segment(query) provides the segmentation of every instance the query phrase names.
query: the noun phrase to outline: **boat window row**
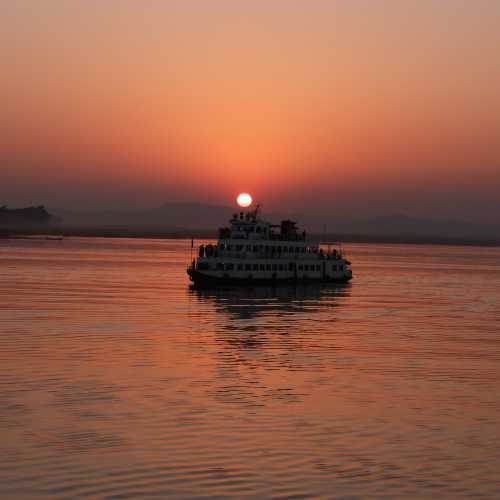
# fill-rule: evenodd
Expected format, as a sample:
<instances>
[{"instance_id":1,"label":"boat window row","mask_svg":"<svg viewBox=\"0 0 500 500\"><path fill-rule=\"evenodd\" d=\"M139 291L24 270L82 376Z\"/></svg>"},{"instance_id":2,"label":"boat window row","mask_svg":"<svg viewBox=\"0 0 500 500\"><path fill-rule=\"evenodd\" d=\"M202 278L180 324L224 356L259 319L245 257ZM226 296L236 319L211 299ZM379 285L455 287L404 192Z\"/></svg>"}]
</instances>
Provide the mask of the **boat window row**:
<instances>
[{"instance_id":1,"label":"boat window row","mask_svg":"<svg viewBox=\"0 0 500 500\"><path fill-rule=\"evenodd\" d=\"M233 271L233 270L242 271L295 271L295 263L281 264L245 263L246 264L240 263L236 264L232 263L222 263L220 262L216 264L216 270ZM297 271L321 271L321 265L317 264L303 265L302 264L297 266Z\"/></svg>"},{"instance_id":2,"label":"boat window row","mask_svg":"<svg viewBox=\"0 0 500 500\"><path fill-rule=\"evenodd\" d=\"M238 225L235 229L239 232L254 233L252 232L259 233L263 233L267 232L265 227L259 226L242 226Z\"/></svg>"},{"instance_id":3,"label":"boat window row","mask_svg":"<svg viewBox=\"0 0 500 500\"><path fill-rule=\"evenodd\" d=\"M243 263L228 263L218 262L215 267L216 270L225 271L287 271L292 272L296 269L303 272L320 272L322 268L320 264L297 264L293 262L283 264ZM208 262L199 262L197 266L198 270L209 270L211 267ZM345 267L343 263L338 265L332 265L331 270L334 271L344 271Z\"/></svg>"},{"instance_id":4,"label":"boat window row","mask_svg":"<svg viewBox=\"0 0 500 500\"><path fill-rule=\"evenodd\" d=\"M321 271L321 265L298 265L298 270L301 271Z\"/></svg>"},{"instance_id":5,"label":"boat window row","mask_svg":"<svg viewBox=\"0 0 500 500\"><path fill-rule=\"evenodd\" d=\"M290 246L251 245L249 244L245 245L239 244L235 245L227 244L222 244L218 246L223 250L228 250L252 252L279 253L306 253L317 252L317 248L313 247L297 246Z\"/></svg>"}]
</instances>

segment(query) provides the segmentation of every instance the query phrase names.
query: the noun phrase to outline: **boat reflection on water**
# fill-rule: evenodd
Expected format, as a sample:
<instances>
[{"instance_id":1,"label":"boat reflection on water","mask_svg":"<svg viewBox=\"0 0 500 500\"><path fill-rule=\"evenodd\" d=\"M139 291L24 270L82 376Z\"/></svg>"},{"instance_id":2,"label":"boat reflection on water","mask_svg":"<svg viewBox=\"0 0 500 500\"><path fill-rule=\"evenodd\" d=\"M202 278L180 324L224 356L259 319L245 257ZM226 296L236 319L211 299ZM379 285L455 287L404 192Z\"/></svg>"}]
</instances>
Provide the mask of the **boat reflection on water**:
<instances>
[{"instance_id":1,"label":"boat reflection on water","mask_svg":"<svg viewBox=\"0 0 500 500\"><path fill-rule=\"evenodd\" d=\"M308 283L310 284L273 286L205 288L190 287L191 292L196 295L199 301L212 301L217 312L225 313L232 319L246 320L272 314L276 319L280 314L284 316L306 312L311 313L325 309L337 308L342 302L342 298L350 296L351 284L332 284Z\"/></svg>"},{"instance_id":2,"label":"boat reflection on water","mask_svg":"<svg viewBox=\"0 0 500 500\"><path fill-rule=\"evenodd\" d=\"M330 378L339 353L339 340L336 335L336 320L338 308L349 298L351 285L308 284L299 286L245 287L202 289L190 288L191 292L207 311L205 341L214 345L215 372L211 382L213 386L211 395L221 402L261 406L272 403L296 403L303 399L298 382L292 382L299 373L308 378L313 378L318 385ZM213 384L214 379L221 384Z\"/></svg>"},{"instance_id":3,"label":"boat reflection on water","mask_svg":"<svg viewBox=\"0 0 500 500\"><path fill-rule=\"evenodd\" d=\"M328 341L322 337L331 337L335 330L333 325L336 320L336 311L350 296L351 284L338 285L312 284L288 286L231 287L206 289L190 288L198 301L213 305L214 316L208 320L214 329L213 333L217 342L246 349L255 348L268 349L267 361L272 363L277 362L281 363L286 356L286 365L292 364L294 351L314 351L321 335L324 349L328 349ZM236 355L241 356L241 352Z\"/></svg>"}]
</instances>

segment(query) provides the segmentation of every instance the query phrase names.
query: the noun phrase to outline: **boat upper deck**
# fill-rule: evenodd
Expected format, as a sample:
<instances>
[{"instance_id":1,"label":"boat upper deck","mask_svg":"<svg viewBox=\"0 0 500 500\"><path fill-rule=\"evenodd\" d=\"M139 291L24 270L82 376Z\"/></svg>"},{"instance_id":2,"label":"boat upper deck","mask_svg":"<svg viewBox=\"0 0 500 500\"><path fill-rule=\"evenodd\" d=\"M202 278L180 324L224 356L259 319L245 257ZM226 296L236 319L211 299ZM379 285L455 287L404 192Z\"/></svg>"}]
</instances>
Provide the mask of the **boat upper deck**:
<instances>
[{"instance_id":1,"label":"boat upper deck","mask_svg":"<svg viewBox=\"0 0 500 500\"><path fill-rule=\"evenodd\" d=\"M279 225L275 225L263 220L258 217L259 207L257 206L255 210L246 212L235 213L230 221L230 227L219 228L219 240L242 240L240 239L253 240L284 241L289 242L306 242L306 231L299 232L295 221L289 220L283 220Z\"/></svg>"}]
</instances>

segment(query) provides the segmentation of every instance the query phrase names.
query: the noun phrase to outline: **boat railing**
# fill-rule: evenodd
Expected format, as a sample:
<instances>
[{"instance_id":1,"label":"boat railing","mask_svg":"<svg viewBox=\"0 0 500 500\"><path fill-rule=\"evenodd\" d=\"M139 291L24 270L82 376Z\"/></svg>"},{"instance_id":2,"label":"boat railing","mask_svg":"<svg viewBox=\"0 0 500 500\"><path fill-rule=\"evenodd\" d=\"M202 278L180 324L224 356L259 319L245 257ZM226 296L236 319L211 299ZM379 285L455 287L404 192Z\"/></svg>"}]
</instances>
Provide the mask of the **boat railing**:
<instances>
[{"instance_id":1,"label":"boat railing","mask_svg":"<svg viewBox=\"0 0 500 500\"><path fill-rule=\"evenodd\" d=\"M287 253L251 252L237 252L222 250L220 250L209 256L207 255L203 256L203 258L211 259L216 258L238 259L242 260L251 259L269 259L292 260L309 260L313 259L322 260L341 260L343 257L339 254L315 252L294 253L294 252Z\"/></svg>"}]
</instances>

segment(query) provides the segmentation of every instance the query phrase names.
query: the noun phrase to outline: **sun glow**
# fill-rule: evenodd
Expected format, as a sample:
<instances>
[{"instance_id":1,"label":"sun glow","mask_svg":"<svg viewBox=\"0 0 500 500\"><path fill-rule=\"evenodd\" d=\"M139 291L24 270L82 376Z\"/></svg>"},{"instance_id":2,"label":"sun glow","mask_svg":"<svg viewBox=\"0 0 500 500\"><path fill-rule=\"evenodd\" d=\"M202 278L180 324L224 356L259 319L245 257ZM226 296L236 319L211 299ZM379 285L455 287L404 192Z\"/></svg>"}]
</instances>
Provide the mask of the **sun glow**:
<instances>
[{"instance_id":1,"label":"sun glow","mask_svg":"<svg viewBox=\"0 0 500 500\"><path fill-rule=\"evenodd\" d=\"M241 193L237 198L237 202L239 206L244 208L249 207L252 203L252 198L249 194L245 193Z\"/></svg>"}]
</instances>

